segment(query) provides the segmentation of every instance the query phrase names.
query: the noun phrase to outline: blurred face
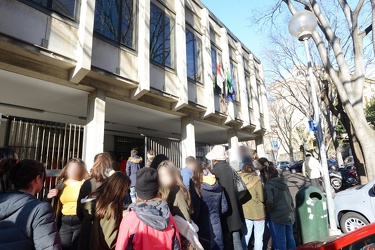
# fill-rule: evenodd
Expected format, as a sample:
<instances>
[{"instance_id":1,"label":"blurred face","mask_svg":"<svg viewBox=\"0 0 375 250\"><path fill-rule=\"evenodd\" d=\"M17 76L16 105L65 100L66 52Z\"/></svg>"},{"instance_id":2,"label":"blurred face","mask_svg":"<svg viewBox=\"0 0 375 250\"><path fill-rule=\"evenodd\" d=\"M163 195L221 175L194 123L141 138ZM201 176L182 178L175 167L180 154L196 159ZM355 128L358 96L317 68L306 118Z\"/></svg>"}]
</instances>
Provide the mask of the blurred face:
<instances>
[{"instance_id":1,"label":"blurred face","mask_svg":"<svg viewBox=\"0 0 375 250\"><path fill-rule=\"evenodd\" d=\"M76 163L70 163L68 166L67 171L67 175L68 179L79 180L80 180L81 172L81 168L80 164Z\"/></svg>"},{"instance_id":2,"label":"blurred face","mask_svg":"<svg viewBox=\"0 0 375 250\"><path fill-rule=\"evenodd\" d=\"M195 162L191 162L187 164L187 166L190 170L195 171L196 167L197 169L197 164L199 164Z\"/></svg>"},{"instance_id":3,"label":"blurred face","mask_svg":"<svg viewBox=\"0 0 375 250\"><path fill-rule=\"evenodd\" d=\"M170 173L166 167L162 167L158 170L159 182L161 186L162 187L167 188L171 187L174 183L173 184L173 179Z\"/></svg>"}]
</instances>

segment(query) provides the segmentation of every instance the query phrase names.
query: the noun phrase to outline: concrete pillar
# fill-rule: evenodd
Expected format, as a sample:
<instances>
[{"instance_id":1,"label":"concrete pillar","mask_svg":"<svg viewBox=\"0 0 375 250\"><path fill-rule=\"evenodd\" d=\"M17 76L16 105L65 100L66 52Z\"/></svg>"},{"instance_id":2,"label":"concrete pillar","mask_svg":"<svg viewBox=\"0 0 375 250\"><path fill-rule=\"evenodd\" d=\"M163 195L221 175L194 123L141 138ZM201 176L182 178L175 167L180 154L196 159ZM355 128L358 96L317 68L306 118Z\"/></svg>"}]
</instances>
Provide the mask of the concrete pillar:
<instances>
[{"instance_id":1,"label":"concrete pillar","mask_svg":"<svg viewBox=\"0 0 375 250\"><path fill-rule=\"evenodd\" d=\"M209 22L209 12L206 8L201 10L201 16L202 38L202 44L203 50L202 48L203 66L203 79L205 91L206 111L204 116L208 116L215 113L214 91L213 86L214 82L213 81L212 69L211 52L210 27Z\"/></svg>"},{"instance_id":2,"label":"concrete pillar","mask_svg":"<svg viewBox=\"0 0 375 250\"><path fill-rule=\"evenodd\" d=\"M181 118L181 129L182 133L181 144L181 152L183 164L183 166L186 158L186 157L191 156L196 156L195 134L194 120L192 116L186 116Z\"/></svg>"},{"instance_id":3,"label":"concrete pillar","mask_svg":"<svg viewBox=\"0 0 375 250\"><path fill-rule=\"evenodd\" d=\"M105 95L105 91L101 90L97 90L97 91L90 94L88 98L87 117L87 123L85 129L83 141L83 159L86 163L88 170L90 170L93 164L94 156L99 153L103 152L104 140L105 113L105 101L106 97Z\"/></svg>"},{"instance_id":4,"label":"concrete pillar","mask_svg":"<svg viewBox=\"0 0 375 250\"><path fill-rule=\"evenodd\" d=\"M237 129L229 129L227 132L228 141L229 147L229 162L232 167L236 170L238 171L239 169L240 158L239 153L239 142L238 138Z\"/></svg>"},{"instance_id":5,"label":"concrete pillar","mask_svg":"<svg viewBox=\"0 0 375 250\"><path fill-rule=\"evenodd\" d=\"M137 99L150 90L150 37L150 0L137 0L138 20L137 24L138 28L137 33L137 45L138 53L137 62L138 76L139 82L138 86L132 93L132 98Z\"/></svg>"},{"instance_id":6,"label":"concrete pillar","mask_svg":"<svg viewBox=\"0 0 375 250\"><path fill-rule=\"evenodd\" d=\"M259 137L255 140L257 153L259 157L266 157L266 155L264 147L264 139L263 137Z\"/></svg>"},{"instance_id":7,"label":"concrete pillar","mask_svg":"<svg viewBox=\"0 0 375 250\"><path fill-rule=\"evenodd\" d=\"M236 45L238 53L237 55L238 71L239 90L237 90L237 94L241 95L240 96L241 119L243 122L242 128L244 128L250 126L250 119L248 110L248 99L246 94L247 92L245 78L244 62L243 57L244 55L241 43L237 41Z\"/></svg>"},{"instance_id":8,"label":"concrete pillar","mask_svg":"<svg viewBox=\"0 0 375 250\"><path fill-rule=\"evenodd\" d=\"M79 6L79 14L78 39L76 44L77 48L77 60L76 65L69 73L69 79L71 82L78 83L86 76L91 69L91 59L92 51L93 35L93 31L95 11L95 0L82 0Z\"/></svg>"},{"instance_id":9,"label":"concrete pillar","mask_svg":"<svg viewBox=\"0 0 375 250\"><path fill-rule=\"evenodd\" d=\"M174 108L176 111L188 105L188 83L187 79L186 56L186 42L185 19L185 1L174 1L176 17L175 22L175 49L174 47L175 53L175 62L176 78L175 83L178 89L179 99Z\"/></svg>"}]
</instances>

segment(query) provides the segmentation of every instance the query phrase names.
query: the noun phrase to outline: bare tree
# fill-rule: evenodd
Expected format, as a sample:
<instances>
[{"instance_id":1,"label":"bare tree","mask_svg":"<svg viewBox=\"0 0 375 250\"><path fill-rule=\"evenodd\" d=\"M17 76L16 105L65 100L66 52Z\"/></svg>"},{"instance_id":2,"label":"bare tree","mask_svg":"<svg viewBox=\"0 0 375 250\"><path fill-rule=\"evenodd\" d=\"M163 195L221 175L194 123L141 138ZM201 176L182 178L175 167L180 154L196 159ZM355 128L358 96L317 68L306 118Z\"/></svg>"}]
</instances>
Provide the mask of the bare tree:
<instances>
[{"instance_id":1,"label":"bare tree","mask_svg":"<svg viewBox=\"0 0 375 250\"><path fill-rule=\"evenodd\" d=\"M282 3L288 8L289 12L293 15L297 13L299 9L303 8L311 11L317 17L318 23L318 29L314 31L312 37L315 45L318 52L319 58L337 94L337 102L333 106L341 112L339 116L341 121L348 121L344 125L351 139L352 149L357 152L356 154L358 173L360 176L361 183L366 183L375 178L375 155L373 152L375 148L375 132L367 123L363 108L363 90L364 84L366 63L365 58L368 46L374 44L364 44L364 39L372 30L372 23L374 23L374 0L370 1L358 0L354 6L350 5L346 0L330 0L326 1L312 0L279 0L270 11L263 15L262 19L274 21L275 16L282 11ZM330 4L340 10L336 13L331 13ZM364 158L361 162L361 156Z\"/></svg>"},{"instance_id":2,"label":"bare tree","mask_svg":"<svg viewBox=\"0 0 375 250\"><path fill-rule=\"evenodd\" d=\"M297 111L309 120L313 119L313 110L311 106L311 97L310 86L308 83L308 78L307 67L301 59L299 51L300 47L297 41L291 37L283 35L276 31L269 34L269 38L271 45L264 51L268 55L274 56L266 56L268 81L273 81L268 87L269 93L273 99L282 99L289 105L294 107ZM339 163L343 165L343 161L335 129L338 120L330 111L322 100L319 103L321 113L324 117L323 122L324 127L323 132L326 151L328 153L332 141L333 143ZM319 65L313 65L315 74L316 83L319 95L323 91L323 86L321 79L326 76L323 67ZM301 145L298 146L303 146L303 140L300 140ZM296 137L296 135L291 136Z\"/></svg>"}]
</instances>

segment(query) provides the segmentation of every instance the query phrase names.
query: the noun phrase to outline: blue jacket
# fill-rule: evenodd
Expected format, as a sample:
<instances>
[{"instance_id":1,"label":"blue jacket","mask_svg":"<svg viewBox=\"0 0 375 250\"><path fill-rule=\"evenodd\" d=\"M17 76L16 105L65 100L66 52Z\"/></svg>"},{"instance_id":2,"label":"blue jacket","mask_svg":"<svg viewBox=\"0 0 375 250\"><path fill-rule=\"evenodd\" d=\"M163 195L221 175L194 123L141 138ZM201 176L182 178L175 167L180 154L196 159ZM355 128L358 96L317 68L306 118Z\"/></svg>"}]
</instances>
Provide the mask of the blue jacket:
<instances>
[{"instance_id":1,"label":"blue jacket","mask_svg":"<svg viewBox=\"0 0 375 250\"><path fill-rule=\"evenodd\" d=\"M191 180L193 175L193 171L192 171L187 167L186 167L181 170L181 174L183 181L183 183L188 190L189 190L190 180Z\"/></svg>"},{"instance_id":2,"label":"blue jacket","mask_svg":"<svg viewBox=\"0 0 375 250\"><path fill-rule=\"evenodd\" d=\"M0 249L9 250L17 249L21 250L57 250L61 249L61 242L55 221L52 206L48 203L39 201L34 196L14 190L0 192Z\"/></svg>"},{"instance_id":3,"label":"blue jacket","mask_svg":"<svg viewBox=\"0 0 375 250\"><path fill-rule=\"evenodd\" d=\"M198 225L199 229L198 234L200 242L204 249L211 249L220 250L224 249L222 226L220 216L228 211L228 204L225 196L224 191L220 184L216 181L213 185L207 184L209 183L202 182L201 187L201 198L197 193L193 183L191 183L190 188L191 195L194 208L194 212L192 216L193 221ZM216 178L213 175L212 178Z\"/></svg>"},{"instance_id":4,"label":"blue jacket","mask_svg":"<svg viewBox=\"0 0 375 250\"><path fill-rule=\"evenodd\" d=\"M142 165L143 159L137 155L133 155L135 156L129 157L129 158L126 165L126 173L129 177L131 181L131 187L134 187L136 183L136 172L144 166Z\"/></svg>"}]
</instances>

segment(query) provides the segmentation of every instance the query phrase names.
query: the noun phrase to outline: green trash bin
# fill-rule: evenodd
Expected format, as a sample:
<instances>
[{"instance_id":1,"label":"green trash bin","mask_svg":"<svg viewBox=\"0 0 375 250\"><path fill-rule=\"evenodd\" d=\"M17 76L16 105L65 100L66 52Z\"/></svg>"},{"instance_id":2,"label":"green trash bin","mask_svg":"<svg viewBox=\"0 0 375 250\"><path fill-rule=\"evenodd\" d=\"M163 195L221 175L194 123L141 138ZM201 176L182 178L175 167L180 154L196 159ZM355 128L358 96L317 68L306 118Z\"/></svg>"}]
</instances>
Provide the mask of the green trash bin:
<instances>
[{"instance_id":1,"label":"green trash bin","mask_svg":"<svg viewBox=\"0 0 375 250\"><path fill-rule=\"evenodd\" d=\"M314 241L323 239L329 236L327 205L326 198L319 189L311 186L300 189L296 196L296 204L297 222L297 226L300 238L303 244Z\"/></svg>"}]
</instances>

